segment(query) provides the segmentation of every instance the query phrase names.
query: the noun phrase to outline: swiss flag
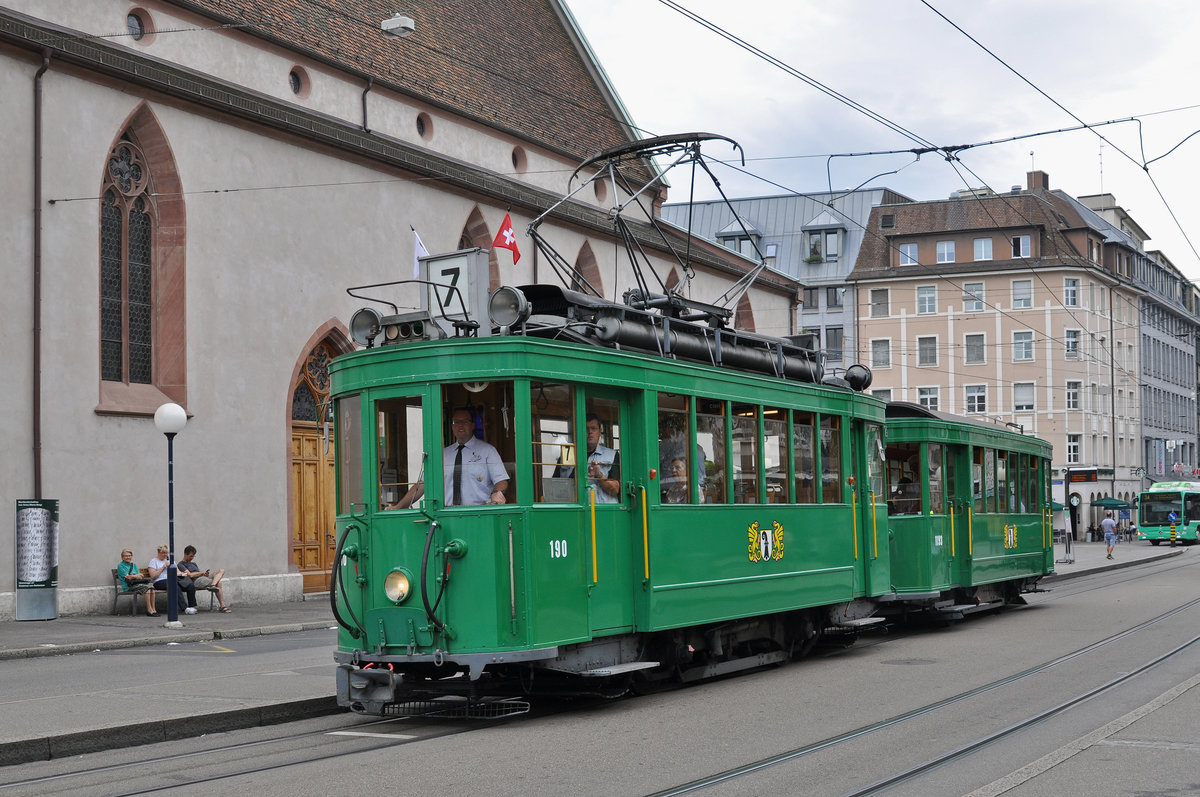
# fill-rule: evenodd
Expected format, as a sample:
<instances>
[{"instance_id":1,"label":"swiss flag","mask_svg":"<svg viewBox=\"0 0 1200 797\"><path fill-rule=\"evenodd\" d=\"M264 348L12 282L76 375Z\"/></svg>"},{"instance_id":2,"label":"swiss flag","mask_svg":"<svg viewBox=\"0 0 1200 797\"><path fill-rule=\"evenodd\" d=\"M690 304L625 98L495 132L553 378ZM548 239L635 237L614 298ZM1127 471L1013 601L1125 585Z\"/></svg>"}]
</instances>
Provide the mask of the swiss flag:
<instances>
[{"instance_id":1,"label":"swiss flag","mask_svg":"<svg viewBox=\"0 0 1200 797\"><path fill-rule=\"evenodd\" d=\"M499 230L493 242L493 248L504 248L508 249L512 252L514 265L520 260L520 253L516 241L516 235L511 221L510 214L506 213Z\"/></svg>"}]
</instances>

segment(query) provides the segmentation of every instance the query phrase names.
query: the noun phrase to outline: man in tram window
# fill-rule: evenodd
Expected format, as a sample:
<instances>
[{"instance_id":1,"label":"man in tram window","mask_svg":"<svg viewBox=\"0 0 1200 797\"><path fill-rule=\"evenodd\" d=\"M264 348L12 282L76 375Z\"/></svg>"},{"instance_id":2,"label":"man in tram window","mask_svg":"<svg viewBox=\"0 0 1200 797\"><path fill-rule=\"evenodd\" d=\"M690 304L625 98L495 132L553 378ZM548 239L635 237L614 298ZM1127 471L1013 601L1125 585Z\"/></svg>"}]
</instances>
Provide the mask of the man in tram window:
<instances>
[{"instance_id":1,"label":"man in tram window","mask_svg":"<svg viewBox=\"0 0 1200 797\"><path fill-rule=\"evenodd\" d=\"M619 452L600 443L603 434L600 419L595 413L587 413L586 419L587 463L587 478L588 488L594 492L596 504L605 503L612 504L619 503L621 485ZM554 476L570 477L575 472L573 467L560 465L555 469Z\"/></svg>"},{"instance_id":2,"label":"man in tram window","mask_svg":"<svg viewBox=\"0 0 1200 797\"><path fill-rule=\"evenodd\" d=\"M510 480L502 459L496 448L475 435L475 418L470 408L456 408L451 415L451 430L454 441L444 449L443 463L444 487L444 498L446 506L467 506L506 503L505 493ZM390 509L407 508L424 495L424 482L416 482L400 500L385 508Z\"/></svg>"}]
</instances>

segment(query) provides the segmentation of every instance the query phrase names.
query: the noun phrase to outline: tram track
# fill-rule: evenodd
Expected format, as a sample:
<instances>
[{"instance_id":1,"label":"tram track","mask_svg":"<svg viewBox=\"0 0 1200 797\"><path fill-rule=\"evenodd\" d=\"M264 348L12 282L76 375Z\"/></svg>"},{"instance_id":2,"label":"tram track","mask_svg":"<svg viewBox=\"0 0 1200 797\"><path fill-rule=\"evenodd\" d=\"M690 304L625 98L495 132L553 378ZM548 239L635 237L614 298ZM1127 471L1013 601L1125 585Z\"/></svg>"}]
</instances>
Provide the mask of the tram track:
<instances>
[{"instance_id":1,"label":"tram track","mask_svg":"<svg viewBox=\"0 0 1200 797\"><path fill-rule=\"evenodd\" d=\"M335 761L416 742L452 737L485 727L492 727L496 724L456 723L450 727L443 723L413 723L414 718L367 720L356 716L353 721L326 728L157 756L152 747L137 760L0 784L0 794L78 793L81 783L94 783L97 776L115 784L126 772L146 785L110 793L126 795L158 793L181 786L177 781L155 783L147 771L173 762L194 772L210 773L188 780L195 787L218 786L239 778L280 770L297 764L296 753L282 748L343 733L357 737L352 749L344 747L303 755L303 763ZM795 760L878 732L1047 671L1136 634L1200 605L1200 597L1180 604L1142 622L1017 673L868 725L653 794L658 795L684 794L743 777L775 765ZM1128 674L1073 697L1021 721L851 794L874 794L929 771L1050 718L1153 667L1200 640L1198 636ZM398 722L407 722L418 734L410 739L400 734L382 740L374 736L375 731L396 726ZM539 706L534 718L575 711L582 705L577 702ZM228 766L230 757L257 760L273 757L276 762L249 766ZM1089 587L1046 597L1046 601L1085 593L1101 587ZM1195 565L1191 563L1160 568L1159 573ZM225 771L207 765L206 760L221 761ZM892 634L878 643L903 638L908 634ZM1106 581L1105 589L1121 582ZM1131 576L1122 582L1138 580Z\"/></svg>"},{"instance_id":2,"label":"tram track","mask_svg":"<svg viewBox=\"0 0 1200 797\"><path fill-rule=\"evenodd\" d=\"M0 784L0 794L81 794L82 784L89 784L89 793L122 797L157 793L178 788L183 784L173 779L168 783L150 784L132 789L101 792L93 787L98 777L113 784L122 777L151 778L166 765L171 772L179 767L191 772L212 772L213 766L205 761L225 761L233 757L287 756L294 753L285 747L323 740L332 742L354 740L353 749L306 755L302 759L305 764L330 761L408 744L446 738L515 721L522 718L501 719L482 724L477 721L454 721L450 726L416 717L369 719L353 715L344 723L324 728L280 735L269 738L225 744L181 753L156 754L161 748L157 744L137 749L148 752L133 760ZM215 774L188 777L186 787L216 786L231 779L271 772L293 766L297 761L287 760L275 764L237 768ZM537 707L535 717L547 717L573 710L580 704L555 702ZM416 733L387 733L378 731L402 725Z\"/></svg>"},{"instance_id":3,"label":"tram track","mask_svg":"<svg viewBox=\"0 0 1200 797\"><path fill-rule=\"evenodd\" d=\"M859 740L892 727L1037 675L1130 637L1200 605L1200 597L1174 607L1156 616L1072 651L1013 674L897 715L736 767L652 793L647 797L671 797L690 793L743 778L770 767L797 760L854 740ZM1109 681L1073 696L1007 727L855 791L847 793L846 797L867 797L919 776L1060 714L1157 666L1200 642L1200 634L1178 646Z\"/></svg>"}]
</instances>

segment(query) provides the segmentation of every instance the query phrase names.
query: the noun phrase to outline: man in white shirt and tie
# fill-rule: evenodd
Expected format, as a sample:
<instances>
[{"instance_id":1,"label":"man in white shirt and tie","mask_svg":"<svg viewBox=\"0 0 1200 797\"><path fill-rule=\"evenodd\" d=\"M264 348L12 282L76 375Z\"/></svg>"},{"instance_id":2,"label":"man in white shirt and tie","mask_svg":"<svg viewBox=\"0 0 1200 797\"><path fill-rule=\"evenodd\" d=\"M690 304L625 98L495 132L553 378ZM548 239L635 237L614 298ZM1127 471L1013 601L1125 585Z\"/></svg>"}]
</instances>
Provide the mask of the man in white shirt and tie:
<instances>
[{"instance_id":1,"label":"man in white shirt and tie","mask_svg":"<svg viewBox=\"0 0 1200 797\"><path fill-rule=\"evenodd\" d=\"M451 421L451 431L455 441L445 448L443 453L444 501L447 506L466 506L506 503L505 493L509 483L509 476L499 453L494 446L475 436L475 422L472 412L465 407L453 410ZM406 508L423 496L424 485L419 481L397 502L386 509Z\"/></svg>"}]
</instances>

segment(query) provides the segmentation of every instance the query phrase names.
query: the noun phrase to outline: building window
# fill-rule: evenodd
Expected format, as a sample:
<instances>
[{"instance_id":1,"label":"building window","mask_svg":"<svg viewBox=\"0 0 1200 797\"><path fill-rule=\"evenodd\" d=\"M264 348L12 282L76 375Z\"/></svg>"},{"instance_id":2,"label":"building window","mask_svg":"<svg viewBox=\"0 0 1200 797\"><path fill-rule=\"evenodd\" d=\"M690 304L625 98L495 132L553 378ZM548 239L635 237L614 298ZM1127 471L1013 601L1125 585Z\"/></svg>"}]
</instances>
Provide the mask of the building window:
<instances>
[{"instance_id":1,"label":"building window","mask_svg":"<svg viewBox=\"0 0 1200 797\"><path fill-rule=\"evenodd\" d=\"M939 397L940 387L918 387L918 403L922 406L934 411L939 410Z\"/></svg>"},{"instance_id":2,"label":"building window","mask_svg":"<svg viewBox=\"0 0 1200 797\"><path fill-rule=\"evenodd\" d=\"M1065 358L1070 359L1079 359L1079 354L1080 330L1074 329L1068 329L1064 331Z\"/></svg>"},{"instance_id":3,"label":"building window","mask_svg":"<svg viewBox=\"0 0 1200 797\"><path fill-rule=\"evenodd\" d=\"M1063 305L1069 307L1073 307L1078 306L1079 290L1079 280L1075 278L1068 278L1064 280Z\"/></svg>"},{"instance_id":4,"label":"building window","mask_svg":"<svg viewBox=\"0 0 1200 797\"><path fill-rule=\"evenodd\" d=\"M183 192L167 140L145 103L135 111L104 162L104 174L99 189L100 200L98 277L99 399L97 414L151 415L159 405L170 400L187 407L186 309L186 231Z\"/></svg>"},{"instance_id":5,"label":"building window","mask_svg":"<svg viewBox=\"0 0 1200 797\"><path fill-rule=\"evenodd\" d=\"M974 261L989 261L993 259L992 248L992 238L978 238L974 240Z\"/></svg>"},{"instance_id":6,"label":"building window","mask_svg":"<svg viewBox=\"0 0 1200 797\"><path fill-rule=\"evenodd\" d=\"M890 359L890 339L871 340L871 356L872 368L880 369L883 368L890 368L891 364Z\"/></svg>"},{"instance_id":7,"label":"building window","mask_svg":"<svg viewBox=\"0 0 1200 797\"><path fill-rule=\"evenodd\" d=\"M825 257L828 262L837 261L839 254L839 233L837 230L825 231Z\"/></svg>"},{"instance_id":8,"label":"building window","mask_svg":"<svg viewBox=\"0 0 1200 797\"><path fill-rule=\"evenodd\" d=\"M1012 258L1026 258L1030 257L1030 235L1011 236Z\"/></svg>"},{"instance_id":9,"label":"building window","mask_svg":"<svg viewBox=\"0 0 1200 797\"><path fill-rule=\"evenodd\" d=\"M721 243L726 247L745 257L756 260L759 259L754 244L750 238L745 236L729 236L720 239Z\"/></svg>"},{"instance_id":10,"label":"building window","mask_svg":"<svg viewBox=\"0 0 1200 797\"><path fill-rule=\"evenodd\" d=\"M985 345L986 336L982 333L972 333L964 336L964 363L970 365L984 364L986 362Z\"/></svg>"},{"instance_id":11,"label":"building window","mask_svg":"<svg viewBox=\"0 0 1200 797\"><path fill-rule=\"evenodd\" d=\"M937 244L937 263L951 263L955 262L955 241L939 241Z\"/></svg>"},{"instance_id":12,"label":"building window","mask_svg":"<svg viewBox=\"0 0 1200 797\"><path fill-rule=\"evenodd\" d=\"M964 312L979 312L983 310L984 304L984 284L981 282L964 283L963 304L963 308Z\"/></svg>"},{"instance_id":13,"label":"building window","mask_svg":"<svg viewBox=\"0 0 1200 797\"><path fill-rule=\"evenodd\" d=\"M839 233L835 229L825 231L809 231L808 236L808 255L805 261L811 263L836 261L839 253Z\"/></svg>"},{"instance_id":14,"label":"building window","mask_svg":"<svg viewBox=\"0 0 1200 797\"><path fill-rule=\"evenodd\" d=\"M140 15L136 13L131 13L127 15L127 29L131 37L136 41L140 40L146 35L146 26Z\"/></svg>"},{"instance_id":15,"label":"building window","mask_svg":"<svg viewBox=\"0 0 1200 797\"><path fill-rule=\"evenodd\" d=\"M1013 408L1014 412L1030 412L1034 411L1035 395L1035 385L1032 381L1013 384Z\"/></svg>"},{"instance_id":16,"label":"building window","mask_svg":"<svg viewBox=\"0 0 1200 797\"><path fill-rule=\"evenodd\" d=\"M1016 280L1012 282L1012 305L1014 309L1022 309L1032 307L1032 280Z\"/></svg>"},{"instance_id":17,"label":"building window","mask_svg":"<svg viewBox=\"0 0 1200 797\"><path fill-rule=\"evenodd\" d=\"M889 289L871 289L870 294L870 317L875 318L880 318L889 316L890 312Z\"/></svg>"},{"instance_id":18,"label":"building window","mask_svg":"<svg viewBox=\"0 0 1200 797\"><path fill-rule=\"evenodd\" d=\"M1066 410L1080 410L1080 396L1082 383L1079 381L1066 381L1065 404Z\"/></svg>"},{"instance_id":19,"label":"building window","mask_svg":"<svg viewBox=\"0 0 1200 797\"><path fill-rule=\"evenodd\" d=\"M1066 458L1067 464L1079 464L1081 461L1081 442L1082 436L1077 434L1069 434L1067 437L1067 447Z\"/></svg>"},{"instance_id":20,"label":"building window","mask_svg":"<svg viewBox=\"0 0 1200 797\"><path fill-rule=\"evenodd\" d=\"M900 260L900 266L918 265L918 246L914 243L906 243L899 246Z\"/></svg>"},{"instance_id":21,"label":"building window","mask_svg":"<svg viewBox=\"0 0 1200 797\"><path fill-rule=\"evenodd\" d=\"M965 385L966 411L969 414L985 413L987 408L986 395L986 385Z\"/></svg>"},{"instance_id":22,"label":"building window","mask_svg":"<svg viewBox=\"0 0 1200 797\"><path fill-rule=\"evenodd\" d=\"M140 149L129 139L123 138L109 156L101 205L100 310L101 375L103 381L143 384L152 384L153 349L152 250L156 214L149 170Z\"/></svg>"},{"instance_id":23,"label":"building window","mask_svg":"<svg viewBox=\"0 0 1200 797\"><path fill-rule=\"evenodd\" d=\"M840 308L843 306L845 289L844 287L831 286L826 288L826 306L829 308Z\"/></svg>"},{"instance_id":24,"label":"building window","mask_svg":"<svg viewBox=\"0 0 1200 797\"><path fill-rule=\"evenodd\" d=\"M1013 332L1013 361L1031 361L1034 359L1033 336L1033 331Z\"/></svg>"},{"instance_id":25,"label":"building window","mask_svg":"<svg viewBox=\"0 0 1200 797\"><path fill-rule=\"evenodd\" d=\"M806 288L803 290L802 309L805 312L811 312L819 309L819 289L815 288Z\"/></svg>"},{"instance_id":26,"label":"building window","mask_svg":"<svg viewBox=\"0 0 1200 797\"><path fill-rule=\"evenodd\" d=\"M872 395L884 401L889 402L892 400L892 389L872 389Z\"/></svg>"},{"instance_id":27,"label":"building window","mask_svg":"<svg viewBox=\"0 0 1200 797\"><path fill-rule=\"evenodd\" d=\"M922 336L917 338L918 358L918 366L935 366L938 364L937 347L937 336Z\"/></svg>"},{"instance_id":28,"label":"building window","mask_svg":"<svg viewBox=\"0 0 1200 797\"><path fill-rule=\"evenodd\" d=\"M843 358L843 349L844 345L843 328L839 326L835 327L831 326L826 328L825 333L825 351L827 360L833 362L840 362Z\"/></svg>"},{"instance_id":29,"label":"building window","mask_svg":"<svg viewBox=\"0 0 1200 797\"><path fill-rule=\"evenodd\" d=\"M881 217L881 228L886 229L894 228L895 224L895 214L883 214Z\"/></svg>"},{"instance_id":30,"label":"building window","mask_svg":"<svg viewBox=\"0 0 1200 797\"><path fill-rule=\"evenodd\" d=\"M936 286L919 286L917 289L917 312L920 314L931 314L937 312L937 290Z\"/></svg>"}]
</instances>

